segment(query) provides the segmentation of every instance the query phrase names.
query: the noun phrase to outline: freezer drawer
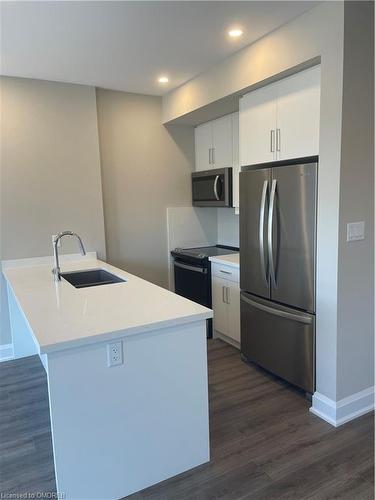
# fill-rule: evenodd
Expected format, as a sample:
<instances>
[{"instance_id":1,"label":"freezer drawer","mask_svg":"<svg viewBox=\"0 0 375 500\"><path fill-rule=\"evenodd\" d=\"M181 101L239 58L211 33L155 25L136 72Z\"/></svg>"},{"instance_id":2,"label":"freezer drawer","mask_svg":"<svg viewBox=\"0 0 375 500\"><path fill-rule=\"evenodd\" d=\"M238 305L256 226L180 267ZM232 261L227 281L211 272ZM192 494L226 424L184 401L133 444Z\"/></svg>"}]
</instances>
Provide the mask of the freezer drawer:
<instances>
[{"instance_id":1,"label":"freezer drawer","mask_svg":"<svg viewBox=\"0 0 375 500\"><path fill-rule=\"evenodd\" d=\"M315 383L315 315L302 312L241 292L241 350L244 356L262 367L310 393L314 393Z\"/></svg>"}]
</instances>

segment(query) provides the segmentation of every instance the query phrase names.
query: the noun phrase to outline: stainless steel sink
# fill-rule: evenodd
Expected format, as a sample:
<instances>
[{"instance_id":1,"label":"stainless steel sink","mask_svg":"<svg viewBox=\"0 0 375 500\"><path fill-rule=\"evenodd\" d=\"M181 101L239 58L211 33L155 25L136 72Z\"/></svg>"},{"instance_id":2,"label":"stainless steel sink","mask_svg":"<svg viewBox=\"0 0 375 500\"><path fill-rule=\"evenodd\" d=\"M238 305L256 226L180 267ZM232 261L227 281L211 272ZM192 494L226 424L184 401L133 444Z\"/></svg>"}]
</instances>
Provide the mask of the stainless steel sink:
<instances>
[{"instance_id":1,"label":"stainless steel sink","mask_svg":"<svg viewBox=\"0 0 375 500\"><path fill-rule=\"evenodd\" d=\"M77 288L82 288L89 287L112 284L117 283L124 282L127 281L102 269L91 269L93 270L81 271L76 271L68 273L61 273L61 277Z\"/></svg>"}]
</instances>

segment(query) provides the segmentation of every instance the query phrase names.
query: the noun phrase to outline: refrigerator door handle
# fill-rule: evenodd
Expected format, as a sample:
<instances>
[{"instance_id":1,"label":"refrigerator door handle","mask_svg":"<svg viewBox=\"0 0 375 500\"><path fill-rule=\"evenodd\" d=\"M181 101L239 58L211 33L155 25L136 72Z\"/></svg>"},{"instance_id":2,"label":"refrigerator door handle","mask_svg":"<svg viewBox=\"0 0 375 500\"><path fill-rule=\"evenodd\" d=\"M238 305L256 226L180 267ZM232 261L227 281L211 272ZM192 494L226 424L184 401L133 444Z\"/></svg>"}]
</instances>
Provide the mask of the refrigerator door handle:
<instances>
[{"instance_id":1,"label":"refrigerator door handle","mask_svg":"<svg viewBox=\"0 0 375 500\"><path fill-rule=\"evenodd\" d=\"M294 314L283 310L275 309L271 307L265 305L252 300L242 294L240 298L253 307L276 316L295 321L305 324L311 324L313 320L311 316L307 316L302 314Z\"/></svg>"},{"instance_id":2,"label":"refrigerator door handle","mask_svg":"<svg viewBox=\"0 0 375 500\"><path fill-rule=\"evenodd\" d=\"M264 229L265 207L266 199L268 187L268 180L265 180L263 184L260 209L259 216L259 241L260 257L262 273L266 284L268 287L268 281L265 263L264 252Z\"/></svg>"},{"instance_id":3,"label":"refrigerator door handle","mask_svg":"<svg viewBox=\"0 0 375 500\"><path fill-rule=\"evenodd\" d=\"M271 279L271 284L274 289L277 285L276 283L275 270L273 256L273 221L274 213L275 197L277 184L277 180L273 179L272 181L270 199L268 219L268 249L269 267L269 271Z\"/></svg>"}]
</instances>

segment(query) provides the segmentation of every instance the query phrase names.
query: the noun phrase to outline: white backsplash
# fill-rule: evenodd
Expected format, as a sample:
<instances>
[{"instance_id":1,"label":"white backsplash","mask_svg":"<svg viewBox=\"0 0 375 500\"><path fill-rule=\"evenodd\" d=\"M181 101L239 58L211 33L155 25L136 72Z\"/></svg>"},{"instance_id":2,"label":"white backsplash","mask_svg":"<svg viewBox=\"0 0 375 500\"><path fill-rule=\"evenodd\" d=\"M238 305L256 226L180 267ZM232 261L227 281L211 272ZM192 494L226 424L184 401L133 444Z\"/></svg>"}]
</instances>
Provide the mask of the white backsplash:
<instances>
[{"instance_id":1,"label":"white backsplash","mask_svg":"<svg viewBox=\"0 0 375 500\"><path fill-rule=\"evenodd\" d=\"M174 291L173 268L173 260L170 255L170 251L177 247L187 248L190 247L209 246L218 244L239 247L239 216L234 214L234 209L228 208L169 207L167 211L168 253L168 262L169 288Z\"/></svg>"},{"instance_id":2,"label":"white backsplash","mask_svg":"<svg viewBox=\"0 0 375 500\"><path fill-rule=\"evenodd\" d=\"M239 247L239 215L234 214L234 209L230 208L218 208L217 224L218 236L218 243L225 245Z\"/></svg>"},{"instance_id":3,"label":"white backsplash","mask_svg":"<svg viewBox=\"0 0 375 500\"><path fill-rule=\"evenodd\" d=\"M168 262L169 286L170 290L174 290L173 269L173 260L170 255L170 251L177 247L185 248L216 245L218 241L218 233L217 212L217 208L203 208L191 207L173 207L167 208L168 253Z\"/></svg>"}]
</instances>

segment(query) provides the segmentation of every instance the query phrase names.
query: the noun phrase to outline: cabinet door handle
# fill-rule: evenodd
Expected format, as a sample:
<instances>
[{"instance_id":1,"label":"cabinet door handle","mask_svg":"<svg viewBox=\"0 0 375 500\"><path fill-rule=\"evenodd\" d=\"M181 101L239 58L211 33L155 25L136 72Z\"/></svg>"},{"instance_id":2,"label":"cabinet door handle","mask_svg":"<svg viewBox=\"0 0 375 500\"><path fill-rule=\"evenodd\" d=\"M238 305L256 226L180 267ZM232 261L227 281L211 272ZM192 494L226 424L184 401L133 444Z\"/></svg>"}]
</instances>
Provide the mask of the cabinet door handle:
<instances>
[{"instance_id":1,"label":"cabinet door handle","mask_svg":"<svg viewBox=\"0 0 375 500\"><path fill-rule=\"evenodd\" d=\"M212 164L215 164L215 148L212 148Z\"/></svg>"},{"instance_id":2,"label":"cabinet door handle","mask_svg":"<svg viewBox=\"0 0 375 500\"><path fill-rule=\"evenodd\" d=\"M273 152L275 151L275 131L272 129L270 132L270 151Z\"/></svg>"},{"instance_id":3,"label":"cabinet door handle","mask_svg":"<svg viewBox=\"0 0 375 500\"><path fill-rule=\"evenodd\" d=\"M230 304L230 288L228 287L226 287L226 303L229 304Z\"/></svg>"},{"instance_id":4,"label":"cabinet door handle","mask_svg":"<svg viewBox=\"0 0 375 500\"><path fill-rule=\"evenodd\" d=\"M276 130L276 151L278 151L278 153L281 149L281 130L282 129L278 128Z\"/></svg>"},{"instance_id":5,"label":"cabinet door handle","mask_svg":"<svg viewBox=\"0 0 375 500\"><path fill-rule=\"evenodd\" d=\"M211 148L208 149L209 160L209 164L211 164Z\"/></svg>"},{"instance_id":6,"label":"cabinet door handle","mask_svg":"<svg viewBox=\"0 0 375 500\"><path fill-rule=\"evenodd\" d=\"M230 275L233 273L228 271L222 270L220 269L220 272L226 274Z\"/></svg>"},{"instance_id":7,"label":"cabinet door handle","mask_svg":"<svg viewBox=\"0 0 375 500\"><path fill-rule=\"evenodd\" d=\"M226 303L225 296L226 298L225 286L222 286L222 299L223 303Z\"/></svg>"}]
</instances>

